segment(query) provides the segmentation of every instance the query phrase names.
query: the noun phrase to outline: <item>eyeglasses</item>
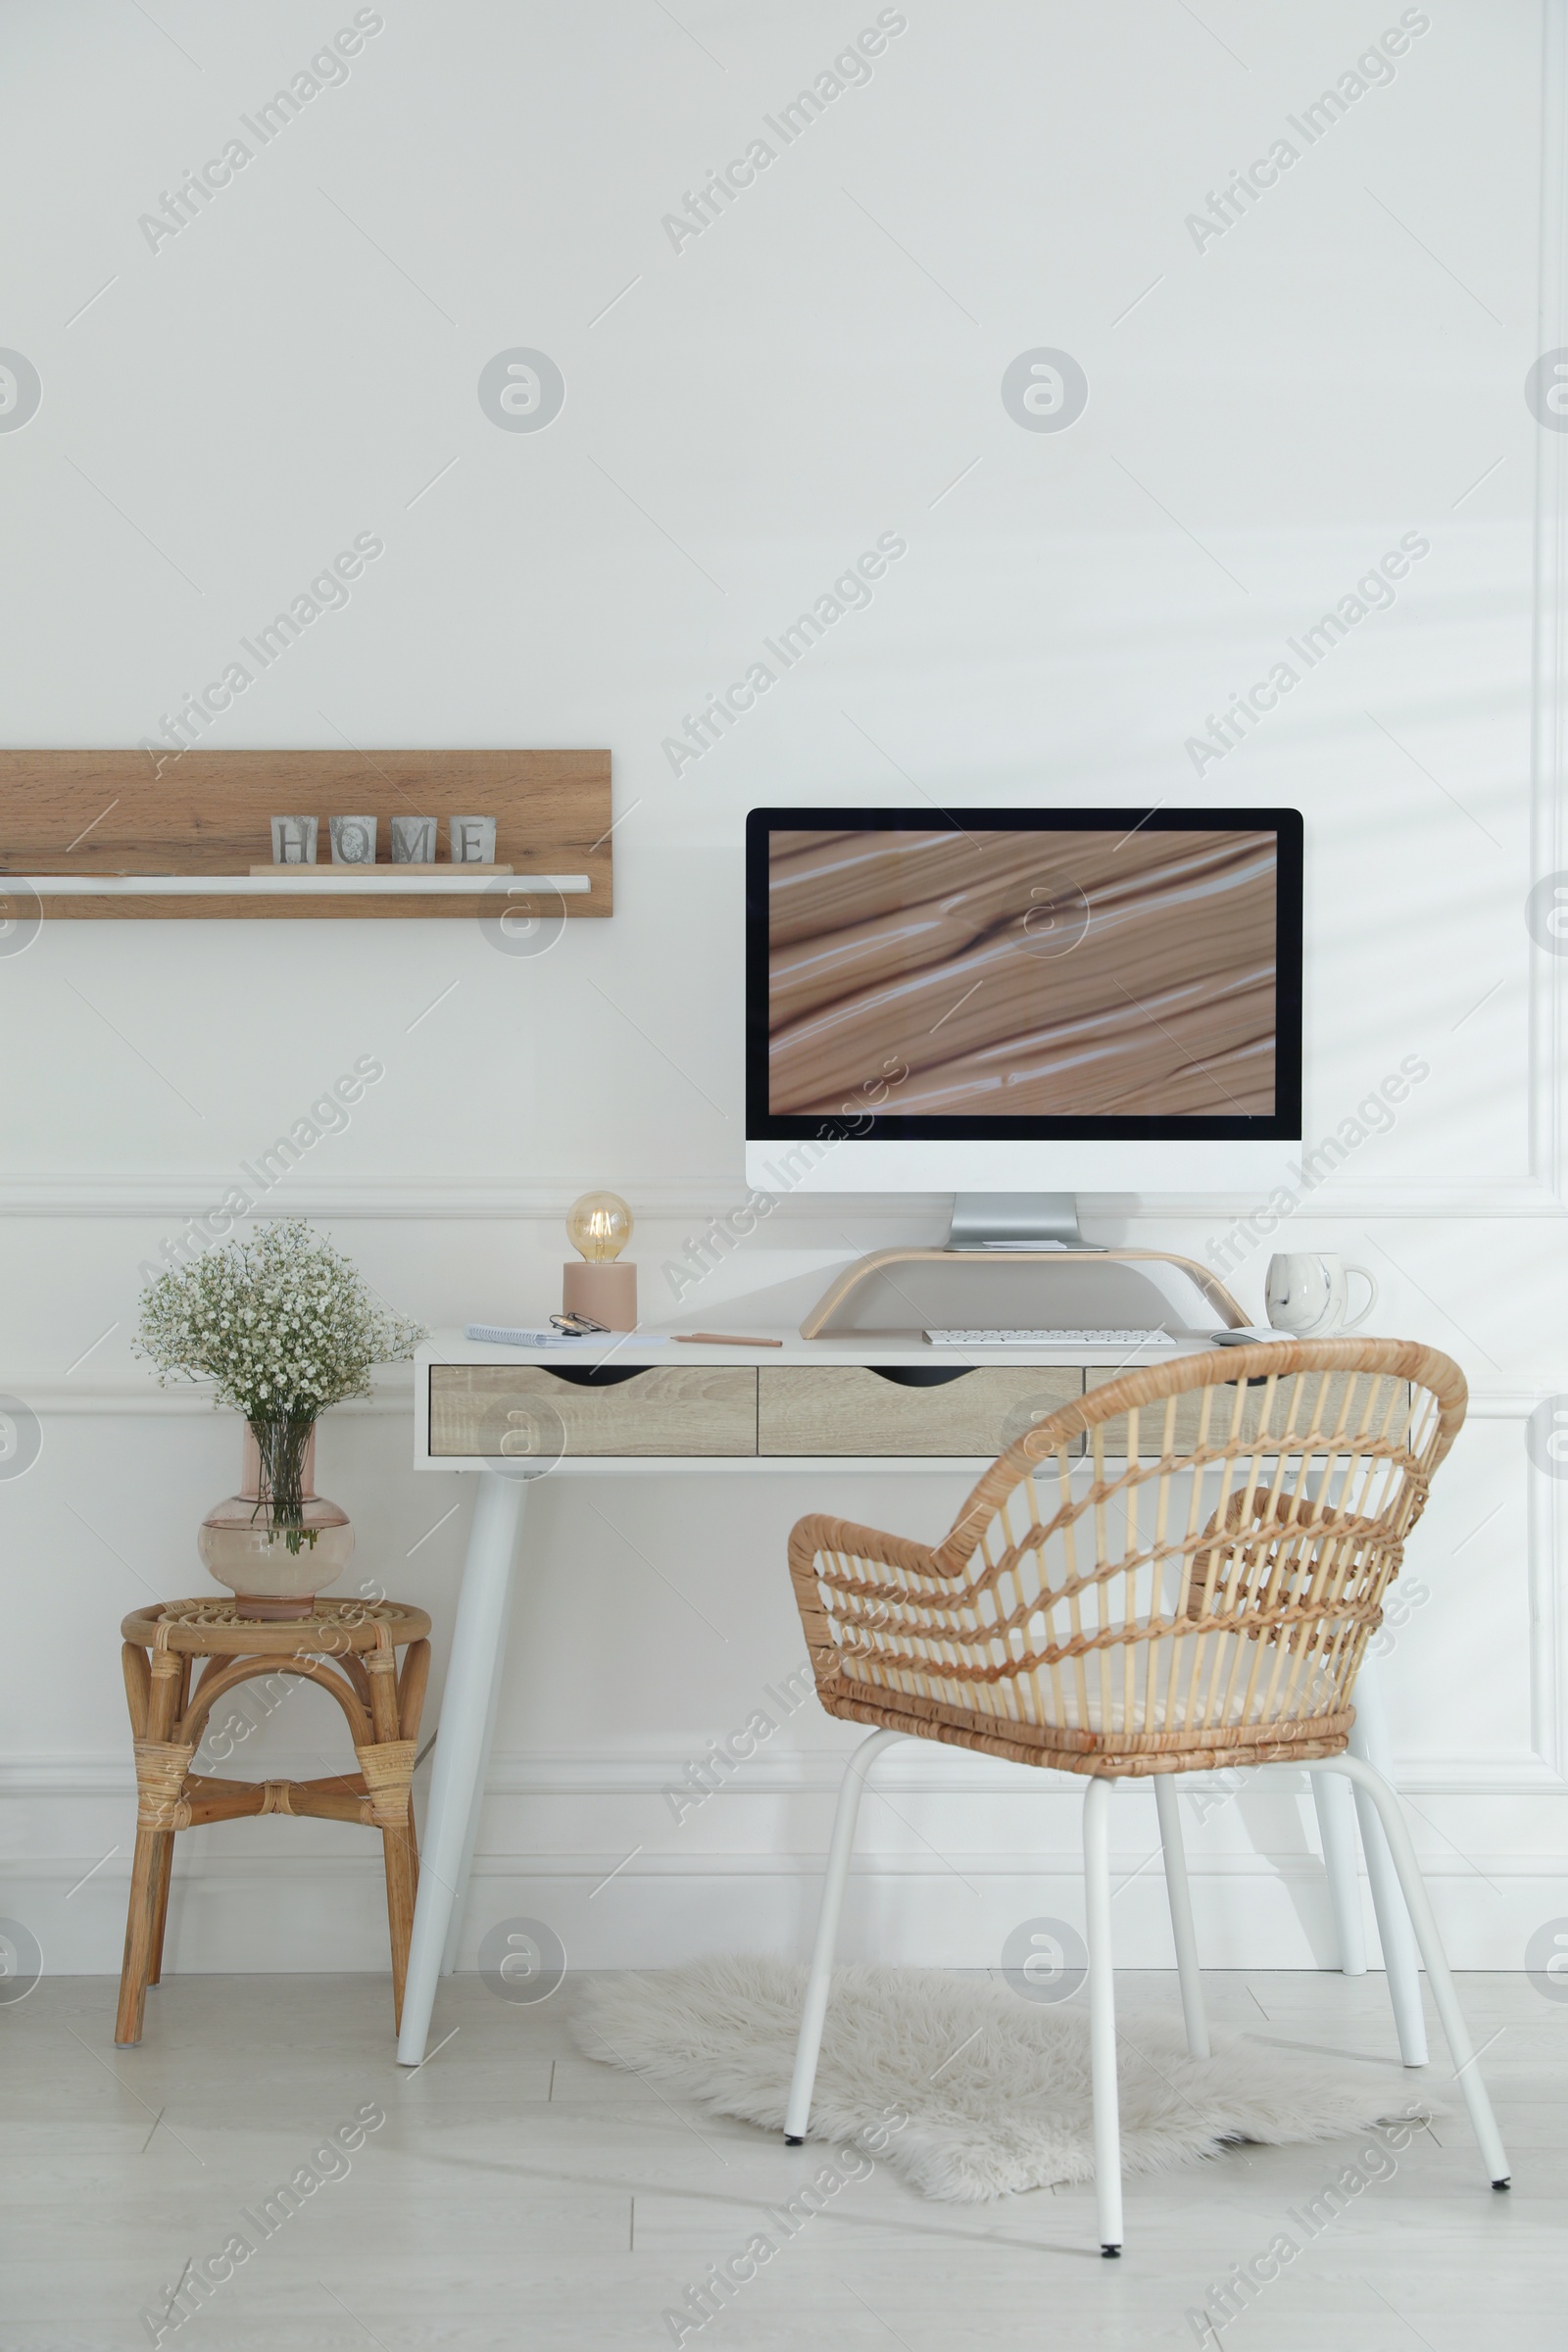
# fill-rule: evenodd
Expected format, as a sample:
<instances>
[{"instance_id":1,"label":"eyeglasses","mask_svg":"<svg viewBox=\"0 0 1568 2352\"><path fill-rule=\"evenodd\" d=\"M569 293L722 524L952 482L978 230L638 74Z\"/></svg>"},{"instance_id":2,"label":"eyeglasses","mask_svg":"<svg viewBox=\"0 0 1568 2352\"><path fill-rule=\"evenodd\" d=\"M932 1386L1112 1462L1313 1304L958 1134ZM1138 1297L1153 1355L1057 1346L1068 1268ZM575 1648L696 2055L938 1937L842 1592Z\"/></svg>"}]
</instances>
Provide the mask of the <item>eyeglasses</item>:
<instances>
[{"instance_id":1,"label":"eyeglasses","mask_svg":"<svg viewBox=\"0 0 1568 2352\"><path fill-rule=\"evenodd\" d=\"M587 1315L573 1312L559 1312L550 1314L550 1324L565 1336L572 1337L586 1337L608 1333L608 1328Z\"/></svg>"}]
</instances>

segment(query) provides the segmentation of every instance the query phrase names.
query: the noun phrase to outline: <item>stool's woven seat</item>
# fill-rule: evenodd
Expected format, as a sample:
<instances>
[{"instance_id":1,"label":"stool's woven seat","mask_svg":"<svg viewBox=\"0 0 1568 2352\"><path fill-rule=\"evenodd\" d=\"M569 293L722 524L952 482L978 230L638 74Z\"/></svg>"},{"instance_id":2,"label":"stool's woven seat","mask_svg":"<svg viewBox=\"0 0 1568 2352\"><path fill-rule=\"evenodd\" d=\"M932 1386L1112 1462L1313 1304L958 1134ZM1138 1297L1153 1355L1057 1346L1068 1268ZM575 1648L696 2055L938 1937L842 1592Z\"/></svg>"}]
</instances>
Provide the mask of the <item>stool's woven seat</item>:
<instances>
[{"instance_id":1,"label":"stool's woven seat","mask_svg":"<svg viewBox=\"0 0 1568 2352\"><path fill-rule=\"evenodd\" d=\"M355 1822L382 1832L391 1942L395 2020L400 2017L417 1874L411 1784L429 1659L429 1616L416 1607L384 1601L318 1601L311 1616L282 1623L246 1618L231 1600L203 1597L133 1611L122 1623L124 1678L133 1733L138 1799L137 1826L116 2037L118 2045L141 2039L147 1985L160 1980L174 1835L187 1828L255 1814L281 1813ZM359 1771L317 1780L245 1783L194 1773L192 1765L215 1701L246 1681L275 1674L298 1674L331 1692L346 1716Z\"/></svg>"}]
</instances>

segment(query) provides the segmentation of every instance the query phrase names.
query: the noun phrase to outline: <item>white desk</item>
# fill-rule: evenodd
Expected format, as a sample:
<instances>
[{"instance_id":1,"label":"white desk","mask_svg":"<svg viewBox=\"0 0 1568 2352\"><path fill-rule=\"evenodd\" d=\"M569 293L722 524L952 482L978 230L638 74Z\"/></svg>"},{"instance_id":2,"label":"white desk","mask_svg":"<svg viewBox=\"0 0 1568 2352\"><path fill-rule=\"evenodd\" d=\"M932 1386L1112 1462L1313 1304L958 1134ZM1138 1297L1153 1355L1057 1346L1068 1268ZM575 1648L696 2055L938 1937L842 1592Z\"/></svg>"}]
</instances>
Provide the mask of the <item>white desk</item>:
<instances>
[{"instance_id":1,"label":"white desk","mask_svg":"<svg viewBox=\"0 0 1568 2352\"><path fill-rule=\"evenodd\" d=\"M1207 1336L1193 1333L1168 1347L1141 1349L939 1349L899 1335L844 1335L808 1341L777 1332L781 1347L751 1349L650 1343L646 1335L559 1350L516 1350L440 1331L416 1356L416 1469L475 1474L480 1482L462 1579L435 1753L398 2051L405 2066L422 2062L439 1976L453 1967L482 1802L505 1657L517 1540L529 1485L535 1478L663 1474L747 1476L845 1472L978 1474L1034 1421L1129 1366L1207 1350ZM1424 2060L1414 1944L1379 1840L1367 1838L1368 1859L1407 2064ZM1343 1966L1363 1967L1353 1831L1332 1796L1320 1810ZM937 1453L956 1423L973 1452ZM939 1385L906 1385L899 1375L966 1374ZM1381 1722L1364 1666L1357 1700ZM1384 1744L1370 1758L1393 1779Z\"/></svg>"}]
</instances>

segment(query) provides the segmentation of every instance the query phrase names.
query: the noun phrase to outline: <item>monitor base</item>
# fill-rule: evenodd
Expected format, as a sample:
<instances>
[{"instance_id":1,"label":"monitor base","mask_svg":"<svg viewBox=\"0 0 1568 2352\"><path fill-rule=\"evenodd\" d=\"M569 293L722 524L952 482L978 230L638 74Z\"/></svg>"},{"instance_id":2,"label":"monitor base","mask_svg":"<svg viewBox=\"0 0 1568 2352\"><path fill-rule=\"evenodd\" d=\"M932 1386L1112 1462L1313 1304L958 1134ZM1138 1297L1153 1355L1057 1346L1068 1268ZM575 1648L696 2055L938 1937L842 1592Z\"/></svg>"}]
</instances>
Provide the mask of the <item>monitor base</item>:
<instances>
[{"instance_id":1,"label":"monitor base","mask_svg":"<svg viewBox=\"0 0 1568 2352\"><path fill-rule=\"evenodd\" d=\"M1079 1229L1076 1197L1073 1193L1005 1194L973 1192L956 1194L948 1249L957 1250L1100 1250L1102 1246L1085 1242Z\"/></svg>"},{"instance_id":2,"label":"monitor base","mask_svg":"<svg viewBox=\"0 0 1568 2352\"><path fill-rule=\"evenodd\" d=\"M1165 1328L1182 1333L1241 1328L1249 1319L1222 1282L1199 1262L1173 1252L1137 1250L1071 1250L1058 1245L1038 1250L894 1248L872 1252L842 1269L800 1326L802 1339L886 1333L903 1345L916 1344L923 1328ZM1160 1266L1174 1268L1193 1290L1185 1304L1170 1298L1153 1272Z\"/></svg>"}]
</instances>

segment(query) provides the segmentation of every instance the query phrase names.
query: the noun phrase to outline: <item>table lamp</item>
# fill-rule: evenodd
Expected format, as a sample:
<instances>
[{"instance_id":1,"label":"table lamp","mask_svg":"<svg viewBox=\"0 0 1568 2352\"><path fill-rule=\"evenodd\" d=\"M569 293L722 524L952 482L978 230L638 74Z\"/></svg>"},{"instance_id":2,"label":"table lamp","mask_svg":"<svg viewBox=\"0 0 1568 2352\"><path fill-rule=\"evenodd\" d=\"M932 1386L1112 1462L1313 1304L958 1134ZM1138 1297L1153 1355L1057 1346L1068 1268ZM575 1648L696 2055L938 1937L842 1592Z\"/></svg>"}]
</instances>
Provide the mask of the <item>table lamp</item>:
<instances>
[{"instance_id":1,"label":"table lamp","mask_svg":"<svg viewBox=\"0 0 1568 2352\"><path fill-rule=\"evenodd\" d=\"M630 1332L637 1328L636 1265L616 1262L633 1230L633 1216L625 1201L611 1192L601 1191L586 1194L573 1202L566 1219L567 1236L581 1254L581 1261L564 1265L563 1311L588 1316L609 1330Z\"/></svg>"}]
</instances>

